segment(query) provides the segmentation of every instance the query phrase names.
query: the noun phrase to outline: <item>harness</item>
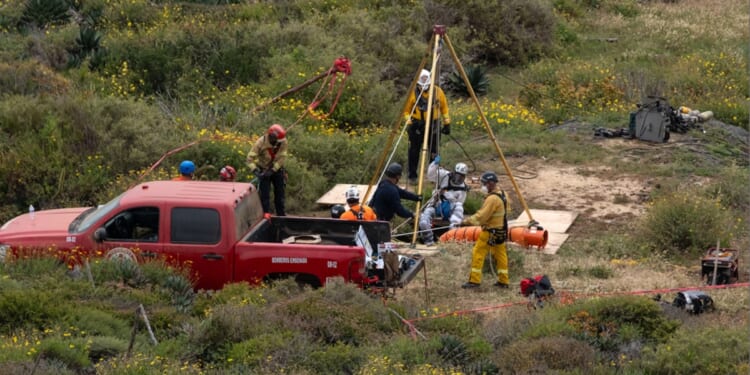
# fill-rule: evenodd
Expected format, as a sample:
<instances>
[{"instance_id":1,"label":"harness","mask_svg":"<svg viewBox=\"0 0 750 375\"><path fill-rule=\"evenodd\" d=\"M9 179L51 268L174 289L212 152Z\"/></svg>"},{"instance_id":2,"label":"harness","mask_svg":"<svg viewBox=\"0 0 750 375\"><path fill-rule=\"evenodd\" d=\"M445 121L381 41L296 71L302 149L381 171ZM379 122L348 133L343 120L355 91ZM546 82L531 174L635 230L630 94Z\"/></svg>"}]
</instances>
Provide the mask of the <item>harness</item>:
<instances>
[{"instance_id":1,"label":"harness","mask_svg":"<svg viewBox=\"0 0 750 375\"><path fill-rule=\"evenodd\" d=\"M350 211L355 215L358 220L364 220L364 213L362 209L362 207L360 204L360 209L357 211L356 211L352 208L350 208Z\"/></svg>"},{"instance_id":2,"label":"harness","mask_svg":"<svg viewBox=\"0 0 750 375\"><path fill-rule=\"evenodd\" d=\"M487 244L491 246L499 245L505 242L507 238L508 227L507 214L505 211L507 207L507 201L504 192L501 191L500 193L493 192L489 194L495 195L499 197L503 203L504 212L503 215L503 228L490 228L486 229L490 234Z\"/></svg>"}]
</instances>

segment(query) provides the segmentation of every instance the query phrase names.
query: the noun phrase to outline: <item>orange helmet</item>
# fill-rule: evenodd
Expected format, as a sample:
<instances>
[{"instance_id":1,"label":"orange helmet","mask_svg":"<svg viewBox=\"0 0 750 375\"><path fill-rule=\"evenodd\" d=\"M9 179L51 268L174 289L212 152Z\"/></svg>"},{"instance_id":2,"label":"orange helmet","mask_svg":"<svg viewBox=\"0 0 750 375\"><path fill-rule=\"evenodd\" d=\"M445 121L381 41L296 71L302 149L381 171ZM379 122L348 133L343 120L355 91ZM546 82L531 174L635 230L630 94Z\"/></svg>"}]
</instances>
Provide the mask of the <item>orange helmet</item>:
<instances>
[{"instance_id":1,"label":"orange helmet","mask_svg":"<svg viewBox=\"0 0 750 375\"><path fill-rule=\"evenodd\" d=\"M236 170L231 166L227 165L220 170L220 177L221 181L232 181L235 179L236 175Z\"/></svg>"},{"instance_id":2,"label":"orange helmet","mask_svg":"<svg viewBox=\"0 0 750 375\"><path fill-rule=\"evenodd\" d=\"M283 127L279 124L274 124L269 127L268 131L268 135L273 137L276 139L280 140L285 138L286 132Z\"/></svg>"}]
</instances>

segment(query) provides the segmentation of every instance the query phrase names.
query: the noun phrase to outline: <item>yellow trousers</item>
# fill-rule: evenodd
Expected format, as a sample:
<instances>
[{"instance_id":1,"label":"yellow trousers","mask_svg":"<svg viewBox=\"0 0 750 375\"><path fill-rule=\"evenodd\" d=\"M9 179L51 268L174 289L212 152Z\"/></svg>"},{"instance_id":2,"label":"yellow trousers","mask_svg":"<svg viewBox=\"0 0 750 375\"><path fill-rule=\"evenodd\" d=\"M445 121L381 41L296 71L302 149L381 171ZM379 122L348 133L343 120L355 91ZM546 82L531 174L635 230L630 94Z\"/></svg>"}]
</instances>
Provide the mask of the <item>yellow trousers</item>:
<instances>
[{"instance_id":1,"label":"yellow trousers","mask_svg":"<svg viewBox=\"0 0 750 375\"><path fill-rule=\"evenodd\" d=\"M497 272L498 282L505 284L509 284L507 251L505 243L493 246L488 245L487 241L490 239L490 233L483 230L480 234L478 239L473 247L471 267L469 282L473 283L480 284L482 279L482 271L486 255L490 251L495 262L495 267Z\"/></svg>"}]
</instances>

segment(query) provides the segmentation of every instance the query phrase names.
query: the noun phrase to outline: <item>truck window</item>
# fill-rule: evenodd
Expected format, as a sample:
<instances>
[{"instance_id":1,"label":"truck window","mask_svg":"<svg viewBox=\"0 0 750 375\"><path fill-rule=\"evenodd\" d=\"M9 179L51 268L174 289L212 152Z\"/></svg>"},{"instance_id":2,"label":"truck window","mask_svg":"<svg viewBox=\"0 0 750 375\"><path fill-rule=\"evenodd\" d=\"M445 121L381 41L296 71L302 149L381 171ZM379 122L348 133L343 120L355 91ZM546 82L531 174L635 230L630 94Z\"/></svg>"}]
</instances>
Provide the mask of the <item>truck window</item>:
<instances>
[{"instance_id":1,"label":"truck window","mask_svg":"<svg viewBox=\"0 0 750 375\"><path fill-rule=\"evenodd\" d=\"M152 242L158 241L159 225L159 209L156 207L138 207L121 212L105 223L104 227L107 232L107 238L111 240L131 241Z\"/></svg>"},{"instance_id":2,"label":"truck window","mask_svg":"<svg viewBox=\"0 0 750 375\"><path fill-rule=\"evenodd\" d=\"M217 210L209 208L196 208L178 207L171 210L171 243L178 243L207 244L215 244L219 242L221 237L221 229L220 216Z\"/></svg>"},{"instance_id":3,"label":"truck window","mask_svg":"<svg viewBox=\"0 0 750 375\"><path fill-rule=\"evenodd\" d=\"M99 206L94 209L90 209L83 212L80 216L73 220L69 229L70 233L81 233L87 230L95 223L107 215L119 205L120 200L124 194L124 193L105 204Z\"/></svg>"},{"instance_id":4,"label":"truck window","mask_svg":"<svg viewBox=\"0 0 750 375\"><path fill-rule=\"evenodd\" d=\"M241 239L248 230L251 227L261 220L263 214L259 199L258 194L247 194L236 206L234 211L235 219L236 241Z\"/></svg>"}]
</instances>

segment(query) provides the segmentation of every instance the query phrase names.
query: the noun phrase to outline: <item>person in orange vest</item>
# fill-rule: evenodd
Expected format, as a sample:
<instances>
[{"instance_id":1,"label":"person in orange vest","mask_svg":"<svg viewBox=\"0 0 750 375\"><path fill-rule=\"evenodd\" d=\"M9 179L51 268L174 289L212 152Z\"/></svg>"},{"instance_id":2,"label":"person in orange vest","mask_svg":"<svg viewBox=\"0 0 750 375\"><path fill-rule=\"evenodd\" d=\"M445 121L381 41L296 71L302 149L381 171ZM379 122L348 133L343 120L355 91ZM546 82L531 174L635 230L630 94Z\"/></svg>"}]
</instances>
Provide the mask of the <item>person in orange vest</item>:
<instances>
[{"instance_id":1,"label":"person in orange vest","mask_svg":"<svg viewBox=\"0 0 750 375\"><path fill-rule=\"evenodd\" d=\"M423 141L429 96L430 78L430 71L422 69L415 90L409 94L403 115L406 122L409 142L408 151L408 175L409 183L414 184L418 176L418 164ZM443 123L440 133L450 135L450 125L451 121L446 97L442 89L436 85L434 88L431 124L429 130L428 144L431 162L437 154L438 142L439 115L442 115Z\"/></svg>"},{"instance_id":2,"label":"person in orange vest","mask_svg":"<svg viewBox=\"0 0 750 375\"><path fill-rule=\"evenodd\" d=\"M189 181L193 180L194 176L195 168L195 164L189 160L185 160L180 163L179 168L180 175L172 179L174 181Z\"/></svg>"},{"instance_id":3,"label":"person in orange vest","mask_svg":"<svg viewBox=\"0 0 750 375\"><path fill-rule=\"evenodd\" d=\"M509 287L508 263L506 244L508 229L507 215L510 205L506 194L498 186L498 176L493 172L485 172L481 177L482 189L487 195L480 209L473 215L463 220L459 225L464 226L481 226L482 230L472 250L472 258L469 281L463 284L461 288L468 289L478 288L481 283L483 266L487 253L491 253L494 260L497 272L497 279L494 286L505 289Z\"/></svg>"},{"instance_id":4,"label":"person in orange vest","mask_svg":"<svg viewBox=\"0 0 750 375\"><path fill-rule=\"evenodd\" d=\"M280 124L273 124L268 129L266 133L257 140L247 156L246 161L249 168L259 180L259 185L258 189L260 194L261 203L264 213L270 213L270 190L272 185L274 192L274 205L277 216L286 216L285 209L285 196L286 172L284 168L284 164L287 156L287 149L288 145L286 136L286 132Z\"/></svg>"},{"instance_id":5,"label":"person in orange vest","mask_svg":"<svg viewBox=\"0 0 750 375\"><path fill-rule=\"evenodd\" d=\"M220 170L220 181L231 182L235 180L236 175L236 171L233 166L227 165Z\"/></svg>"},{"instance_id":6,"label":"person in orange vest","mask_svg":"<svg viewBox=\"0 0 750 375\"><path fill-rule=\"evenodd\" d=\"M360 203L360 194L358 188L352 184L345 193L346 201L350 208L341 214L340 218L344 220L357 220L372 221L377 220L377 216L371 207Z\"/></svg>"}]
</instances>

